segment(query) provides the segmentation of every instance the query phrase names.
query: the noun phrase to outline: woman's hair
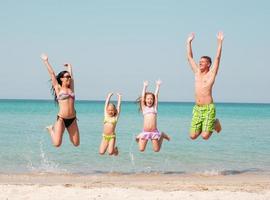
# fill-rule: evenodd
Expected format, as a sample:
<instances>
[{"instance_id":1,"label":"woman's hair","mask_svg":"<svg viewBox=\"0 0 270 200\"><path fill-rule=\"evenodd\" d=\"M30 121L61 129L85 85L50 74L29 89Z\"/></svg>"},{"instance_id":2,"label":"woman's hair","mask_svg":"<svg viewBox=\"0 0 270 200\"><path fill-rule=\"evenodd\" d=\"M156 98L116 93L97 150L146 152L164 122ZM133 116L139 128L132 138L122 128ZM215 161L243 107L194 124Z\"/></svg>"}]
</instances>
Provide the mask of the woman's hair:
<instances>
[{"instance_id":1,"label":"woman's hair","mask_svg":"<svg viewBox=\"0 0 270 200\"><path fill-rule=\"evenodd\" d=\"M69 73L68 71L61 71L56 77L57 81L60 86L62 86L62 82L61 78L63 78L64 74ZM54 88L52 85L51 90L52 94L54 97L55 102L58 103L58 101L56 93Z\"/></svg>"},{"instance_id":2,"label":"woman's hair","mask_svg":"<svg viewBox=\"0 0 270 200\"><path fill-rule=\"evenodd\" d=\"M154 93L150 92L145 92L144 98L143 103L144 101L144 105L146 105L145 100L146 100L146 96L148 95L152 95L153 99L153 105L155 102L155 97ZM136 100L136 102L139 106L139 112L142 112L141 101L142 97L140 95Z\"/></svg>"}]
</instances>

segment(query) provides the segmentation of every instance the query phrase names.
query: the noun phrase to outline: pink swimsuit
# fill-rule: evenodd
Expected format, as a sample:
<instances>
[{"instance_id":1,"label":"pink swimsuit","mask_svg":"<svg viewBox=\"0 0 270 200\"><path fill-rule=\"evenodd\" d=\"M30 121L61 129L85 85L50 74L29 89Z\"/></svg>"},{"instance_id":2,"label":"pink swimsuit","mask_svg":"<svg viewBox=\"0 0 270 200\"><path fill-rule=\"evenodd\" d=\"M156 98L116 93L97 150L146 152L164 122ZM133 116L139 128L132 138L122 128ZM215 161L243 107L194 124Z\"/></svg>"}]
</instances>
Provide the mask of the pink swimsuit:
<instances>
[{"instance_id":1,"label":"pink swimsuit","mask_svg":"<svg viewBox=\"0 0 270 200\"><path fill-rule=\"evenodd\" d=\"M159 132L156 128L156 130L150 132L144 131L139 134L136 138L136 140L142 139L145 140L149 140L149 139L153 140L155 139L159 140L162 134L163 133Z\"/></svg>"},{"instance_id":2,"label":"pink swimsuit","mask_svg":"<svg viewBox=\"0 0 270 200\"><path fill-rule=\"evenodd\" d=\"M143 115L150 114L157 114L157 110L153 107L155 106L149 107L146 106L143 110Z\"/></svg>"},{"instance_id":3,"label":"pink swimsuit","mask_svg":"<svg viewBox=\"0 0 270 200\"><path fill-rule=\"evenodd\" d=\"M143 139L143 140L147 140L151 139L152 140L156 139L159 140L162 134L162 133L157 130L159 129L156 129L152 131L147 131L143 130L136 138L136 140ZM146 106L143 110L143 115L152 114L157 114L157 110L153 107L148 107Z\"/></svg>"}]
</instances>

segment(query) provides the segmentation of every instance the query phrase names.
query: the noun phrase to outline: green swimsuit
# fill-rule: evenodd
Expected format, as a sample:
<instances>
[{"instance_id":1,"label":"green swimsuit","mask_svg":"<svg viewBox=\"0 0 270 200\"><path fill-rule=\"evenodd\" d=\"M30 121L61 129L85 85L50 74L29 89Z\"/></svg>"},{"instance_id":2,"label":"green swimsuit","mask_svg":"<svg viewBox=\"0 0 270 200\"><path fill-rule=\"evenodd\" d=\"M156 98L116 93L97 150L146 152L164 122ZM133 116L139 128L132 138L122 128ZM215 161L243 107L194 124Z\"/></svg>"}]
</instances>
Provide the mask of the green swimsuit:
<instances>
[{"instance_id":1,"label":"green swimsuit","mask_svg":"<svg viewBox=\"0 0 270 200\"><path fill-rule=\"evenodd\" d=\"M104 124L106 123L110 123L114 125L115 127L117 123L117 117L111 117L107 115L105 115L104 118ZM103 137L105 141L109 142L110 140L116 138L116 137L115 133L109 134L104 134L103 132Z\"/></svg>"}]
</instances>

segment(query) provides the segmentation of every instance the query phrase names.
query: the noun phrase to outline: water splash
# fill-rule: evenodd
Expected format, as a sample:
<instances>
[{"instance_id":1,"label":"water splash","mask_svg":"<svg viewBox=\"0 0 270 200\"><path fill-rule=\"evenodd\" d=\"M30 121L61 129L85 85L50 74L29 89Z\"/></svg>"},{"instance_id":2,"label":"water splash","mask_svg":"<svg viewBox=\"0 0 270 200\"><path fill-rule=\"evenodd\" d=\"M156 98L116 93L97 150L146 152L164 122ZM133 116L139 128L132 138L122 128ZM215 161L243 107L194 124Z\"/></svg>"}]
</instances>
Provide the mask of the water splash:
<instances>
[{"instance_id":1,"label":"water splash","mask_svg":"<svg viewBox=\"0 0 270 200\"><path fill-rule=\"evenodd\" d=\"M151 173L152 172L152 168L149 166L145 168L144 171L146 173Z\"/></svg>"},{"instance_id":2,"label":"water splash","mask_svg":"<svg viewBox=\"0 0 270 200\"><path fill-rule=\"evenodd\" d=\"M129 152L130 160L133 168L135 168L135 161L134 154L131 152Z\"/></svg>"},{"instance_id":3,"label":"water splash","mask_svg":"<svg viewBox=\"0 0 270 200\"><path fill-rule=\"evenodd\" d=\"M207 170L202 172L198 172L199 175L208 176L217 176L221 175L221 171L220 171L216 169L211 169L213 170Z\"/></svg>"},{"instance_id":4,"label":"water splash","mask_svg":"<svg viewBox=\"0 0 270 200\"><path fill-rule=\"evenodd\" d=\"M42 139L39 143L39 147L40 153L39 155L40 159L40 163L35 166L31 160L31 159L28 158L28 161L27 168L31 170L30 171L34 172L51 173L65 173L69 172L65 169L59 167L59 164L49 160L49 159L45 151L44 150Z\"/></svg>"},{"instance_id":5,"label":"water splash","mask_svg":"<svg viewBox=\"0 0 270 200\"><path fill-rule=\"evenodd\" d=\"M135 133L133 133L130 145L129 146L129 153L130 161L132 166L132 170L135 171L136 167L135 162L135 157L133 152L132 151L133 145L135 141L134 139L135 137Z\"/></svg>"}]
</instances>

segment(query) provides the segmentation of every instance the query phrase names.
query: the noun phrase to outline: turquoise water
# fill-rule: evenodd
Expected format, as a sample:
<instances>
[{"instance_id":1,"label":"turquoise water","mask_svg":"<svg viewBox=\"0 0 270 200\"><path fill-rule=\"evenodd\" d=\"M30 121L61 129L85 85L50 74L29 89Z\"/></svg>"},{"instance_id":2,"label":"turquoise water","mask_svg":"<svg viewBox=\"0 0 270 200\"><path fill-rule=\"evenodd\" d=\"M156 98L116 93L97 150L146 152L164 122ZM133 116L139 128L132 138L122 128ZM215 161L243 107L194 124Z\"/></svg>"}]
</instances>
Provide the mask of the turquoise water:
<instances>
[{"instance_id":1,"label":"turquoise water","mask_svg":"<svg viewBox=\"0 0 270 200\"><path fill-rule=\"evenodd\" d=\"M125 173L155 172L162 173L192 173L215 174L228 174L249 172L270 173L270 104L240 104L220 103L216 104L218 117L222 123L223 129L222 134L214 134L207 142L200 138L194 141L188 138L188 133L193 103L159 103L158 126L159 130L168 133L173 139L169 142L164 142L160 153L154 153L150 142L144 153L139 152L134 137L142 130L142 115L138 112L137 105L132 102L123 102L122 111L117 127L117 143L120 153L118 157L100 156L98 152L103 124L103 110L104 102L90 101L77 101L76 106L78 121L81 137L81 145L77 148L73 147L68 138L68 134L65 134L61 148L56 148L51 145L50 138L45 129L46 125L54 123L58 109L53 101L31 100L0 100L0 173L30 173L41 172L64 173L80 173L85 174L114 172Z\"/></svg>"}]
</instances>

